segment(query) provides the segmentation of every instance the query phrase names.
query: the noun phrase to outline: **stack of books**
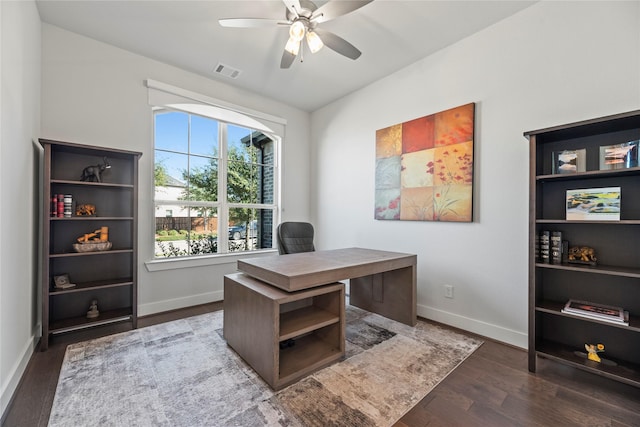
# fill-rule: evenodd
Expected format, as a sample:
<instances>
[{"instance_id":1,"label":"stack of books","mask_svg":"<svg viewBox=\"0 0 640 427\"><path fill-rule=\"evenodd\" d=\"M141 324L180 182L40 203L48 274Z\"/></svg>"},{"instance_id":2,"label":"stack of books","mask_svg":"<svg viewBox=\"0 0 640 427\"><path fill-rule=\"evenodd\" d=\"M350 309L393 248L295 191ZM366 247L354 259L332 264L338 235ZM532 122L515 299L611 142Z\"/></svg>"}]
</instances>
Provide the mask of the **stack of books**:
<instances>
[{"instance_id":1,"label":"stack of books","mask_svg":"<svg viewBox=\"0 0 640 427\"><path fill-rule=\"evenodd\" d=\"M569 300L561 311L570 314L595 320L603 321L621 325L629 326L629 313L621 308L619 307L603 305L585 301Z\"/></svg>"},{"instance_id":2,"label":"stack of books","mask_svg":"<svg viewBox=\"0 0 640 427\"><path fill-rule=\"evenodd\" d=\"M73 198L71 194L53 194L51 200L51 217L72 217L73 211Z\"/></svg>"}]
</instances>

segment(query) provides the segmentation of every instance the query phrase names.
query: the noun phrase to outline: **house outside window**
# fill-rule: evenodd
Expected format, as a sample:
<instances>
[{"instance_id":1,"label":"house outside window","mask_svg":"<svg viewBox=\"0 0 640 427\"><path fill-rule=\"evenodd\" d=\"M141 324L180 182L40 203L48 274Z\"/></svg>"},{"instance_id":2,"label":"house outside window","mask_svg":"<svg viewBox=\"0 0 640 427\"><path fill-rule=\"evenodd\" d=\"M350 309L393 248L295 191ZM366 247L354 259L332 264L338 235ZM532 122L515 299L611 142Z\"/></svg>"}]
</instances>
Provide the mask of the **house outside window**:
<instances>
[{"instance_id":1,"label":"house outside window","mask_svg":"<svg viewBox=\"0 0 640 427\"><path fill-rule=\"evenodd\" d=\"M277 187L276 155L278 138L250 128L187 112L159 109L154 112L155 147L154 176L155 233L154 252L156 258L183 257L250 251L273 248L273 231L277 208L275 195Z\"/></svg>"}]
</instances>

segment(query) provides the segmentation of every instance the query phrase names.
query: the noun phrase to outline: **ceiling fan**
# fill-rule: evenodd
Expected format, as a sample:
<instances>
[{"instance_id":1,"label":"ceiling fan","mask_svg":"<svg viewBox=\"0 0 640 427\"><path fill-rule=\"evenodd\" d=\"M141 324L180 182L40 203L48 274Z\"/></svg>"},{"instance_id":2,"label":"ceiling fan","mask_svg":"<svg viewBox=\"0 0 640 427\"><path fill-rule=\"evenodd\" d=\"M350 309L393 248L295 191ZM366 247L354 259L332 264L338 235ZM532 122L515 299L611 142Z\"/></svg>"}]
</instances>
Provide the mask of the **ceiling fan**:
<instances>
[{"instance_id":1,"label":"ceiling fan","mask_svg":"<svg viewBox=\"0 0 640 427\"><path fill-rule=\"evenodd\" d=\"M289 26L289 38L285 46L280 65L281 68L289 68L298 55L302 56L303 47L301 42L305 37L310 51L315 53L325 46L344 56L354 60L362 54L355 46L333 33L319 28L318 24L334 19L360 8L374 0L329 1L318 8L311 0L283 0L286 7L286 20L278 20L262 18L240 18L220 19L219 24L224 27L251 28L278 26Z\"/></svg>"}]
</instances>

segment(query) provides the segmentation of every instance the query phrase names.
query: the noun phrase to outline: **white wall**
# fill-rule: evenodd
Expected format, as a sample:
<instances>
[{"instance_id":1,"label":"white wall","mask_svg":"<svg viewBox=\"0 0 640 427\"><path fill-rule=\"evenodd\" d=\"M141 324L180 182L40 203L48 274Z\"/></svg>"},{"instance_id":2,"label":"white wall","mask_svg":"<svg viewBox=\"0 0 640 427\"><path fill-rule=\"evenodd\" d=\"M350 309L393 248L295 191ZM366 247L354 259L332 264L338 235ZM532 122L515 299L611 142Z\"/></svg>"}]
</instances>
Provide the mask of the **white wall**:
<instances>
[{"instance_id":1,"label":"white wall","mask_svg":"<svg viewBox=\"0 0 640 427\"><path fill-rule=\"evenodd\" d=\"M309 219L309 114L304 112L232 87L70 32L48 24L42 24L42 137L80 143L139 151L143 153L140 161L139 236L139 314L143 315L222 299L222 275L235 271L237 257L229 256L220 263L198 267L165 269L155 264L159 271L148 271L143 263L153 258L154 209L152 204L153 190L153 164L152 113L147 101L147 90L143 83L148 78L251 109L287 119L286 136L283 149L283 169L285 185L283 219ZM176 262L181 266L192 263Z\"/></svg>"},{"instance_id":2,"label":"white wall","mask_svg":"<svg viewBox=\"0 0 640 427\"><path fill-rule=\"evenodd\" d=\"M322 249L355 246L367 247L418 254L418 315L439 321L523 347L527 345L527 305L528 143L522 132L640 108L640 2L541 2L493 26L313 113L311 117L314 166L312 178L314 223L317 231L317 246ZM474 223L460 223L374 221L375 130L461 105L476 101ZM444 299L444 284L454 285L454 299Z\"/></svg>"},{"instance_id":3,"label":"white wall","mask_svg":"<svg viewBox=\"0 0 640 427\"><path fill-rule=\"evenodd\" d=\"M25 368L40 333L39 322L38 258L37 251L38 234L37 195L39 182L37 176L39 154L32 143L38 137L40 114L40 20L34 2L9 2L1 1L0 7L0 237L0 416L4 412Z\"/></svg>"}]
</instances>

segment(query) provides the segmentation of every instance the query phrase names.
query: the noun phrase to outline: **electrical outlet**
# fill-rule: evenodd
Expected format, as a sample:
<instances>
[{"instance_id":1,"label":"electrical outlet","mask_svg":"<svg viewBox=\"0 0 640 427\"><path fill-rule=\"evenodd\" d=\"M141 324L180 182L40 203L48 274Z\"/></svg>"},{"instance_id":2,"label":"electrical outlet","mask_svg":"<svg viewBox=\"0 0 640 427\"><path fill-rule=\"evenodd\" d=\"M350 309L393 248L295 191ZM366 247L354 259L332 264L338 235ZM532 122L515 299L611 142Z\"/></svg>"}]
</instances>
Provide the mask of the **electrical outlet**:
<instances>
[{"instance_id":1,"label":"electrical outlet","mask_svg":"<svg viewBox=\"0 0 640 427\"><path fill-rule=\"evenodd\" d=\"M444 285L444 296L447 298L453 298L453 286L451 285Z\"/></svg>"}]
</instances>

